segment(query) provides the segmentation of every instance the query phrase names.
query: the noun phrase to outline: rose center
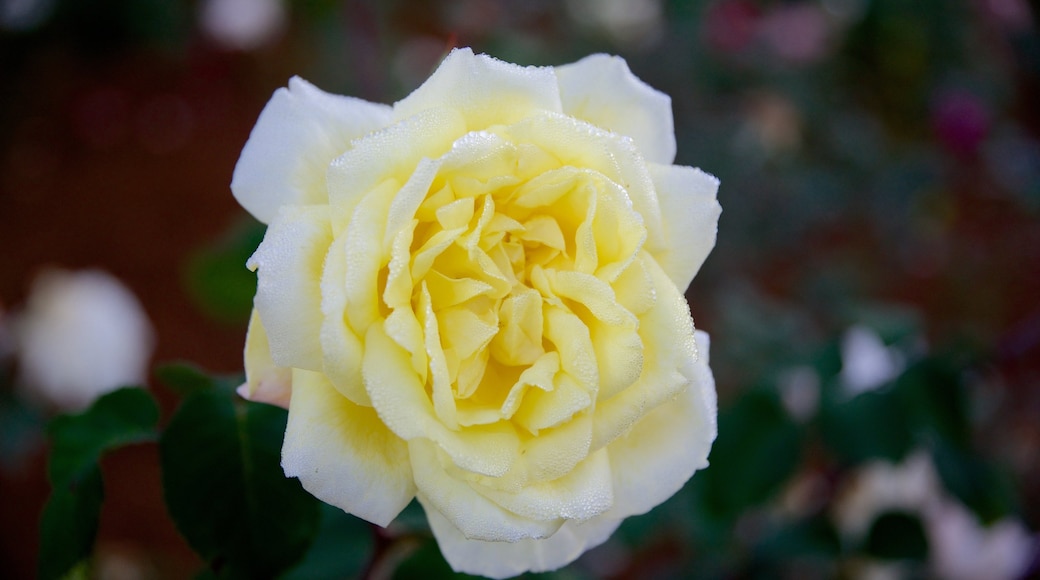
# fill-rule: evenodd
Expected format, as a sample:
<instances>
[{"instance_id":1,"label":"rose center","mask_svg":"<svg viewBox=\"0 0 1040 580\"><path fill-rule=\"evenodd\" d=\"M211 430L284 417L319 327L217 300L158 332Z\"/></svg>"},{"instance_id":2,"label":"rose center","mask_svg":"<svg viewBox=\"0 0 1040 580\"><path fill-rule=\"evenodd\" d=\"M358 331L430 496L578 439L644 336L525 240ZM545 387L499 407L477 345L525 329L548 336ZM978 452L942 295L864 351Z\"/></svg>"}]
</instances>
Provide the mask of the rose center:
<instances>
[{"instance_id":1,"label":"rose center","mask_svg":"<svg viewBox=\"0 0 1040 580\"><path fill-rule=\"evenodd\" d=\"M557 424L593 402L599 381L590 332L607 322L635 327L635 317L616 301L610 284L632 260L645 236L641 221L633 213L621 188L597 172L561 165L529 178L508 173L490 176L463 170L443 171L433 182L412 221L394 240L391 260L385 268L384 304L391 313L387 320L407 319L422 336L421 346L406 344L439 416L449 425L462 426L513 420L532 432ZM559 397L567 398L566 416L545 415Z\"/></svg>"}]
</instances>

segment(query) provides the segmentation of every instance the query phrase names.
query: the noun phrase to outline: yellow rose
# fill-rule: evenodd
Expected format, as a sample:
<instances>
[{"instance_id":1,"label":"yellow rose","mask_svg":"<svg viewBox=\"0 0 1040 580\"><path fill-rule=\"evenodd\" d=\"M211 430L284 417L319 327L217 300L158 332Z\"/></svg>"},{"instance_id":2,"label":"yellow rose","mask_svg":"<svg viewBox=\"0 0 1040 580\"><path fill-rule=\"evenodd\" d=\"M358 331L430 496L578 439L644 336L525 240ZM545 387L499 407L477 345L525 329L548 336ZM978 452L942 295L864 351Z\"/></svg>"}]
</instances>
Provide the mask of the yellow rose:
<instances>
[{"instance_id":1,"label":"yellow rose","mask_svg":"<svg viewBox=\"0 0 1040 580\"><path fill-rule=\"evenodd\" d=\"M246 346L246 397L290 403L282 457L283 470L322 500L384 527L416 496L449 563L457 570L495 577L559 568L608 538L624 517L646 512L678 491L696 469L704 468L715 433L716 402L706 335L695 331L683 292L714 244L720 208L716 201L717 179L697 169L673 165L675 144L669 98L636 79L622 59L598 54L560 67L520 67L463 49L453 51L424 85L391 107L328 94L297 78L275 93L257 121L234 172L232 190L242 206L270 227L248 266L258 272L258 289Z\"/></svg>"}]
</instances>

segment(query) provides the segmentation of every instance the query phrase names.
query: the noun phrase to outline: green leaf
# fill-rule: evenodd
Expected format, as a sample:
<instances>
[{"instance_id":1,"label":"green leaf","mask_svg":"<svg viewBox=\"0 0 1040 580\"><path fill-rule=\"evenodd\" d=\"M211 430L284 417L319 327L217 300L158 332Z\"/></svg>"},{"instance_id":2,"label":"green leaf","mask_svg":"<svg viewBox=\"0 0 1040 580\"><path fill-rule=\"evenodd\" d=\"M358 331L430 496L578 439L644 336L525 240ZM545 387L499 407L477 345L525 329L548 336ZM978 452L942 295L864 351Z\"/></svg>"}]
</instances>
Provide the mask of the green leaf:
<instances>
[{"instance_id":1,"label":"green leaf","mask_svg":"<svg viewBox=\"0 0 1040 580\"><path fill-rule=\"evenodd\" d=\"M144 389L128 387L108 394L100 398L86 411L78 415L60 416L52 422L49 429L52 445L48 468L52 491L43 511L41 523L41 539L38 571L41 579L62 578L90 555L96 534L103 495L102 477L98 462L103 453L121 446L154 439L159 413L153 398Z\"/></svg>"},{"instance_id":2,"label":"green leaf","mask_svg":"<svg viewBox=\"0 0 1040 580\"><path fill-rule=\"evenodd\" d=\"M774 393L761 389L747 392L730 408L720 413L718 435L709 458L710 467L695 477L703 486L704 500L708 509L725 518L734 518L744 509L767 499L780 488L797 467L800 456L801 432L788 416Z\"/></svg>"},{"instance_id":3,"label":"green leaf","mask_svg":"<svg viewBox=\"0 0 1040 580\"><path fill-rule=\"evenodd\" d=\"M983 523L989 524L1012 512L1016 502L1013 486L1008 477L985 459L975 454L957 449L940 443L934 446L932 456L938 473L946 489L954 495L978 516Z\"/></svg>"},{"instance_id":4,"label":"green leaf","mask_svg":"<svg viewBox=\"0 0 1040 580\"><path fill-rule=\"evenodd\" d=\"M889 391L875 391L864 393L845 401L835 401L827 396L821 412L819 424L824 444L844 462L854 464L882 457L891 462L899 462L914 445L914 435L903 408L896 397Z\"/></svg>"},{"instance_id":5,"label":"green leaf","mask_svg":"<svg viewBox=\"0 0 1040 580\"><path fill-rule=\"evenodd\" d=\"M286 478L280 466L280 452L287 416L283 408L237 400L229 390L197 390L184 401L161 438L160 447L165 498L172 517L189 544L207 561L219 578L272 577L288 569L303 557L317 531L320 518L319 502L303 490L298 480Z\"/></svg>"},{"instance_id":6,"label":"green leaf","mask_svg":"<svg viewBox=\"0 0 1040 580\"><path fill-rule=\"evenodd\" d=\"M152 440L159 415L158 407L149 393L141 388L127 387L108 394L100 398L86 411L78 415L65 415L55 418L49 427L52 449L48 469L51 483L56 486L76 481L87 471L96 465L102 453L126 444Z\"/></svg>"},{"instance_id":7,"label":"green leaf","mask_svg":"<svg viewBox=\"0 0 1040 580\"><path fill-rule=\"evenodd\" d=\"M46 580L67 577L76 566L86 561L92 552L99 521L100 511L104 496L101 470L95 465L82 474L77 482L54 487L43 509L41 520L41 540L38 567L39 578Z\"/></svg>"},{"instance_id":8,"label":"green leaf","mask_svg":"<svg viewBox=\"0 0 1040 580\"><path fill-rule=\"evenodd\" d=\"M968 400L962 377L962 370L954 362L938 357L921 360L909 368L897 379L893 394L916 432L926 438L937 437L961 448L967 447L970 441L971 431L968 415Z\"/></svg>"},{"instance_id":9,"label":"green leaf","mask_svg":"<svg viewBox=\"0 0 1040 580\"><path fill-rule=\"evenodd\" d=\"M156 368L155 373L158 379L164 384L182 396L187 396L199 390L219 389L232 390L243 381L236 378L214 377L193 364L184 362L162 364Z\"/></svg>"},{"instance_id":10,"label":"green leaf","mask_svg":"<svg viewBox=\"0 0 1040 580\"><path fill-rule=\"evenodd\" d=\"M237 224L228 232L226 236L211 247L198 252L190 259L187 270L188 287L193 298L207 314L218 320L229 323L245 323L249 318L256 289L256 276L246 268L245 263L263 239L265 232L264 225L251 219Z\"/></svg>"},{"instance_id":11,"label":"green leaf","mask_svg":"<svg viewBox=\"0 0 1040 580\"><path fill-rule=\"evenodd\" d=\"M878 558L893 560L923 560L927 558L929 549L927 537L919 518L911 514L899 512L886 512L876 518L870 530L865 543L865 550L871 555Z\"/></svg>"},{"instance_id":12,"label":"green leaf","mask_svg":"<svg viewBox=\"0 0 1040 580\"><path fill-rule=\"evenodd\" d=\"M284 577L284 580L306 580L316 578L357 578L371 557L374 545L372 525L333 506L322 503L321 508L321 525L313 542L302 562Z\"/></svg>"}]
</instances>

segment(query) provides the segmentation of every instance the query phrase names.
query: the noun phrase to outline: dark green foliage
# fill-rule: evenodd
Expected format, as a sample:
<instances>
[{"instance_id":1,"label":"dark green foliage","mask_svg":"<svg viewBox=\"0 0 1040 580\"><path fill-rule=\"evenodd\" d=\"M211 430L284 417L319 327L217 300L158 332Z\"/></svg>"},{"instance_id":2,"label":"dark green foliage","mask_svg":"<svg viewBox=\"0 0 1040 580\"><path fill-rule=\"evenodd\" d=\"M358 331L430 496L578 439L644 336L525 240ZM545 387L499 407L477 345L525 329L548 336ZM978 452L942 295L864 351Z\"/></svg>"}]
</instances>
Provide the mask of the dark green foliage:
<instances>
[{"instance_id":1,"label":"dark green foliage","mask_svg":"<svg viewBox=\"0 0 1040 580\"><path fill-rule=\"evenodd\" d=\"M158 379L164 384L183 397L186 397L200 390L219 389L230 390L242 382L239 377L218 377L210 375L198 367L190 363L168 363L157 367L155 373Z\"/></svg>"},{"instance_id":2,"label":"dark green foliage","mask_svg":"<svg viewBox=\"0 0 1040 580\"><path fill-rule=\"evenodd\" d=\"M207 314L223 322L242 324L247 321L251 311L253 298L256 290L256 276L246 268L246 262L262 241L266 230L263 225L253 220L242 221L228 232L226 236L217 243L198 252L190 260L187 267L188 286L192 296Z\"/></svg>"},{"instance_id":3,"label":"dark green foliage","mask_svg":"<svg viewBox=\"0 0 1040 580\"><path fill-rule=\"evenodd\" d=\"M368 523L327 504L321 504L321 523L313 542L302 561L285 576L285 580L306 580L325 577L334 578L357 578L371 558L373 550L373 525Z\"/></svg>"},{"instance_id":4,"label":"dark green foliage","mask_svg":"<svg viewBox=\"0 0 1040 580\"><path fill-rule=\"evenodd\" d=\"M696 476L703 483L705 507L722 518L735 518L745 509L766 500L779 489L796 469L801 455L801 434L799 428L792 422L773 393L765 390L754 390L747 393L730 408L720 413L717 439L709 456L710 467Z\"/></svg>"},{"instance_id":5,"label":"dark green foliage","mask_svg":"<svg viewBox=\"0 0 1040 580\"><path fill-rule=\"evenodd\" d=\"M991 523L1011 512L1015 505L1013 485L1006 474L1002 472L990 461L973 452L960 450L948 444L939 442L934 446L932 457L944 487L978 516L983 523Z\"/></svg>"},{"instance_id":6,"label":"dark green foliage","mask_svg":"<svg viewBox=\"0 0 1040 580\"><path fill-rule=\"evenodd\" d=\"M287 414L282 408L237 400L228 388L199 389L186 398L161 437L160 446L165 497L170 514L187 541L208 563L214 573L220 578L253 578L274 577L288 569L303 557L320 523L319 502L302 489L298 480L286 478L280 466L280 452Z\"/></svg>"},{"instance_id":7,"label":"dark green foliage","mask_svg":"<svg viewBox=\"0 0 1040 580\"><path fill-rule=\"evenodd\" d=\"M867 392L851 399L825 404L821 413L820 424L824 444L844 463L853 464L873 459L884 459L897 463L913 448L914 434L905 411L892 392Z\"/></svg>"},{"instance_id":8,"label":"dark green foliage","mask_svg":"<svg viewBox=\"0 0 1040 580\"><path fill-rule=\"evenodd\" d=\"M104 493L101 473L98 463L103 454L122 446L154 439L158 412L155 402L147 392L138 388L125 388L101 397L86 411L80 414L60 416L53 420L49 428L52 447L48 464L48 472L52 490L42 516L39 562L39 577L45 579L63 577L91 555Z\"/></svg>"},{"instance_id":9,"label":"dark green foliage","mask_svg":"<svg viewBox=\"0 0 1040 580\"><path fill-rule=\"evenodd\" d=\"M905 559L920 560L925 560L928 554L928 542L925 531L920 520L915 515L899 512L886 512L877 517L872 525L865 542L865 552L880 559L901 560Z\"/></svg>"}]
</instances>

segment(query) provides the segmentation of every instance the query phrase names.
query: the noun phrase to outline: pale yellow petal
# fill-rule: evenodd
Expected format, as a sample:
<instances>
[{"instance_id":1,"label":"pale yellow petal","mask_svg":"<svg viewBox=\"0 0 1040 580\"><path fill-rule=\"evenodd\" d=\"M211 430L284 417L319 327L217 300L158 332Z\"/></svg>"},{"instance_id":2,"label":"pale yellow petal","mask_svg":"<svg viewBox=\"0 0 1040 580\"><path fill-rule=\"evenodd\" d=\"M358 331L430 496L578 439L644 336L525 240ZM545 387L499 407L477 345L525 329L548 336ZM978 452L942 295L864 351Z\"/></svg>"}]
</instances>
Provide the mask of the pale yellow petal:
<instances>
[{"instance_id":1,"label":"pale yellow petal","mask_svg":"<svg viewBox=\"0 0 1040 580\"><path fill-rule=\"evenodd\" d=\"M606 324L594 319L589 325L589 331L597 362L600 380L598 397L603 400L608 399L633 384L642 374L644 356L644 345L636 325L612 325Z\"/></svg>"},{"instance_id":2,"label":"pale yellow petal","mask_svg":"<svg viewBox=\"0 0 1040 580\"><path fill-rule=\"evenodd\" d=\"M505 422L471 427L453 431L439 421L424 386L410 367L410 355L389 338L380 324L372 324L366 334L363 367L364 382L373 405L384 423L402 439L426 438L433 441L450 456L455 465L467 470L491 476L503 475L515 460L519 449L519 439L513 427Z\"/></svg>"},{"instance_id":3,"label":"pale yellow petal","mask_svg":"<svg viewBox=\"0 0 1040 580\"><path fill-rule=\"evenodd\" d=\"M525 539L514 542L490 542L468 539L446 518L424 504L431 529L445 558L455 571L498 579L509 578L528 571L539 572L554 570L571 563L586 551L606 541L620 524L620 520L596 518L584 523L568 521L552 536L546 539Z\"/></svg>"},{"instance_id":4,"label":"pale yellow petal","mask_svg":"<svg viewBox=\"0 0 1040 580\"><path fill-rule=\"evenodd\" d=\"M357 405L371 406L362 378L361 370L363 347L360 337L350 325L346 317L347 297L345 285L347 264L345 234L341 234L332 244L326 259L324 274L321 281L322 303L322 324L320 332L320 340L323 351L323 371L338 391Z\"/></svg>"},{"instance_id":5,"label":"pale yellow petal","mask_svg":"<svg viewBox=\"0 0 1040 580\"><path fill-rule=\"evenodd\" d=\"M649 239L656 247L663 243L663 236L659 230L662 219L656 193L645 160L631 141L582 121L562 115L546 114L526 119L508 128L508 133L517 143L518 147L527 143L541 147L547 154L556 158L562 166L572 166L584 172L597 172L619 185L631 201L632 207L642 218Z\"/></svg>"},{"instance_id":6,"label":"pale yellow petal","mask_svg":"<svg viewBox=\"0 0 1040 580\"><path fill-rule=\"evenodd\" d=\"M555 74L551 68L520 66L495 59L486 55L475 55L468 47L452 51L428 80L407 97L394 105L394 117L401 119L430 108L443 107L455 110L464 116L468 131L481 130L493 125L510 124L524 117L542 110L560 112L561 107Z\"/></svg>"},{"instance_id":7,"label":"pale yellow petal","mask_svg":"<svg viewBox=\"0 0 1040 580\"><path fill-rule=\"evenodd\" d=\"M672 400L659 406L635 424L629 432L613 441L606 449L610 456L610 464L613 474L614 506L607 517L622 518L647 512L676 493L697 470L707 467L709 451L716 435L716 401L714 379L707 363L708 345L707 335L697 331L698 359L689 362L683 373L689 380L685 391Z\"/></svg>"},{"instance_id":8,"label":"pale yellow petal","mask_svg":"<svg viewBox=\"0 0 1040 580\"><path fill-rule=\"evenodd\" d=\"M244 365L247 381L236 390L244 398L288 408L291 392L291 369L276 366L271 358L268 338L258 313L255 308L251 315L247 332L244 353Z\"/></svg>"},{"instance_id":9,"label":"pale yellow petal","mask_svg":"<svg viewBox=\"0 0 1040 580\"><path fill-rule=\"evenodd\" d=\"M247 264L258 273L257 290L254 303L264 324L269 340L272 359L278 366L302 368L315 371L322 371L322 351L319 337L322 324L321 282L326 255L332 242L327 206L285 206L268 229L263 241Z\"/></svg>"},{"instance_id":10,"label":"pale yellow petal","mask_svg":"<svg viewBox=\"0 0 1040 580\"><path fill-rule=\"evenodd\" d=\"M639 335L643 342L645 354L642 373L636 382L613 397L600 399L596 406L592 449L597 449L620 436L652 409L681 393L691 379L683 374L697 355L693 323L685 298L648 254L644 253L642 259L654 283L657 299L653 306L640 318Z\"/></svg>"},{"instance_id":11,"label":"pale yellow petal","mask_svg":"<svg viewBox=\"0 0 1040 580\"><path fill-rule=\"evenodd\" d=\"M341 255L343 262L343 277L341 282L346 300L344 314L350 326L358 336L364 336L366 329L380 317L380 296L378 290L379 270L389 262L389 251L382 245L387 213L393 198L387 191L378 189L369 193L356 208L349 227L345 230L342 241L337 238L336 243L344 243Z\"/></svg>"},{"instance_id":12,"label":"pale yellow petal","mask_svg":"<svg viewBox=\"0 0 1040 580\"><path fill-rule=\"evenodd\" d=\"M514 542L527 538L545 538L556 532L563 523L563 519L537 520L523 517L511 512L495 502L477 493L470 483L450 476L442 464L441 451L435 443L423 438L417 438L408 442L409 454L419 499L428 513L434 511L443 517L466 538L497 542Z\"/></svg>"},{"instance_id":13,"label":"pale yellow petal","mask_svg":"<svg viewBox=\"0 0 1040 580\"><path fill-rule=\"evenodd\" d=\"M474 485L473 489L499 506L522 517L538 521L550 520L558 518L586 520L604 513L613 506L612 470L606 449L601 450L588 456L559 478L547 481L533 482L516 491L507 491L481 485Z\"/></svg>"},{"instance_id":14,"label":"pale yellow petal","mask_svg":"<svg viewBox=\"0 0 1040 580\"><path fill-rule=\"evenodd\" d=\"M554 379L560 368L560 358L558 352L551 351L543 354L532 364L523 370L517 381L511 388L500 410L503 417L510 418L516 413L529 387L535 387L545 391L550 391L554 389Z\"/></svg>"},{"instance_id":15,"label":"pale yellow petal","mask_svg":"<svg viewBox=\"0 0 1040 580\"><path fill-rule=\"evenodd\" d=\"M497 332L490 342L491 354L500 362L507 365L530 365L539 359L545 352L542 343L543 318L541 297L536 291L525 286L517 285L512 293L499 306L499 320Z\"/></svg>"},{"instance_id":16,"label":"pale yellow petal","mask_svg":"<svg viewBox=\"0 0 1040 580\"><path fill-rule=\"evenodd\" d=\"M293 374L294 389L282 453L282 466L287 476L299 478L304 488L320 499L366 520L382 526L387 526L411 500L416 492L406 443L385 427L372 408L355 405L336 391L322 375L296 369Z\"/></svg>"},{"instance_id":17,"label":"pale yellow petal","mask_svg":"<svg viewBox=\"0 0 1040 580\"><path fill-rule=\"evenodd\" d=\"M558 373L554 380L554 388L550 392L537 389L528 390L521 405L513 417L513 421L534 435L538 435L541 430L559 426L576 414L589 408L594 400L592 394L574 379L572 375L565 373Z\"/></svg>"},{"instance_id":18,"label":"pale yellow petal","mask_svg":"<svg viewBox=\"0 0 1040 580\"><path fill-rule=\"evenodd\" d=\"M671 164L677 151L670 97L654 89L636 77L622 58L603 54L594 54L571 64L556 67L564 113L589 122L597 126L631 138L648 161Z\"/></svg>"},{"instance_id":19,"label":"pale yellow petal","mask_svg":"<svg viewBox=\"0 0 1040 580\"><path fill-rule=\"evenodd\" d=\"M423 281L420 293L418 313L424 332L424 343L430 367L428 383L432 383L432 401L437 418L449 429L454 430L458 429L457 408L446 358L441 341L438 322L433 309L431 295L427 285L427 281Z\"/></svg>"},{"instance_id":20,"label":"pale yellow petal","mask_svg":"<svg viewBox=\"0 0 1040 580\"><path fill-rule=\"evenodd\" d=\"M326 176L330 203L346 221L354 214L354 209L368 193L388 183L391 197L409 180L422 159L436 159L450 149L455 139L465 133L464 121L458 113L447 109L424 110L414 117L405 119L354 141L351 149L330 162ZM333 221L337 232L349 222Z\"/></svg>"},{"instance_id":21,"label":"pale yellow petal","mask_svg":"<svg viewBox=\"0 0 1040 580\"><path fill-rule=\"evenodd\" d=\"M667 166L650 164L650 169L662 211L664 239L660 247L647 247L679 290L685 290L715 245L718 221L722 210L716 199L719 183L718 179L698 169L682 166Z\"/></svg>"}]
</instances>

